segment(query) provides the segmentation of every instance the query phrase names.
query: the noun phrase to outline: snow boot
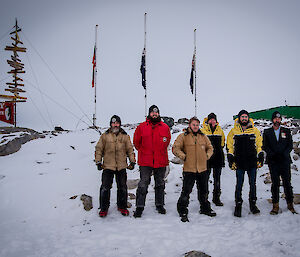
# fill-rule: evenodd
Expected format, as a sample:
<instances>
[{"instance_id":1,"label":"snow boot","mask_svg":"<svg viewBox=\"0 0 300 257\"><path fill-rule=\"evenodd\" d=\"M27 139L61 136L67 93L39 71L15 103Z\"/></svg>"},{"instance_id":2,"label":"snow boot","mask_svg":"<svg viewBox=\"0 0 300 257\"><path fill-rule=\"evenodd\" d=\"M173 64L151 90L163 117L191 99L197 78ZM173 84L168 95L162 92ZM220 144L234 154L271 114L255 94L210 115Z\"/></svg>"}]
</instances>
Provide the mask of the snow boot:
<instances>
[{"instance_id":1,"label":"snow boot","mask_svg":"<svg viewBox=\"0 0 300 257\"><path fill-rule=\"evenodd\" d=\"M273 207L271 211L270 212L271 215L277 215L279 212L279 203L273 203Z\"/></svg>"},{"instance_id":2,"label":"snow boot","mask_svg":"<svg viewBox=\"0 0 300 257\"><path fill-rule=\"evenodd\" d=\"M123 216L129 216L129 211L126 209L118 208L118 212L119 210Z\"/></svg>"},{"instance_id":3,"label":"snow boot","mask_svg":"<svg viewBox=\"0 0 300 257\"><path fill-rule=\"evenodd\" d=\"M157 209L158 213L162 214L166 214L166 209L161 205L157 206L156 207L156 211Z\"/></svg>"},{"instance_id":4,"label":"snow boot","mask_svg":"<svg viewBox=\"0 0 300 257\"><path fill-rule=\"evenodd\" d=\"M218 195L214 195L213 198L212 202L217 206L223 206L224 205L220 200L220 196Z\"/></svg>"},{"instance_id":5,"label":"snow boot","mask_svg":"<svg viewBox=\"0 0 300 257\"><path fill-rule=\"evenodd\" d=\"M260 211L256 205L256 201L249 201L250 209L250 211L254 214L259 214L260 212Z\"/></svg>"},{"instance_id":6,"label":"snow boot","mask_svg":"<svg viewBox=\"0 0 300 257\"><path fill-rule=\"evenodd\" d=\"M102 219L103 218L107 216L108 211L106 210L107 211L103 210L100 210L99 215Z\"/></svg>"},{"instance_id":7,"label":"snow boot","mask_svg":"<svg viewBox=\"0 0 300 257\"><path fill-rule=\"evenodd\" d=\"M293 214L298 214L294 208L293 202L289 203L287 203L287 207L289 211L290 210Z\"/></svg>"},{"instance_id":8,"label":"snow boot","mask_svg":"<svg viewBox=\"0 0 300 257\"><path fill-rule=\"evenodd\" d=\"M234 212L234 216L239 217L243 216L241 215L242 211L242 203L241 202L237 202L235 208Z\"/></svg>"},{"instance_id":9,"label":"snow boot","mask_svg":"<svg viewBox=\"0 0 300 257\"><path fill-rule=\"evenodd\" d=\"M135 218L140 218L142 215L144 208L142 207L137 207L136 210L133 215Z\"/></svg>"},{"instance_id":10,"label":"snow boot","mask_svg":"<svg viewBox=\"0 0 300 257\"><path fill-rule=\"evenodd\" d=\"M181 217L181 221L184 222L189 222L189 220L187 214L182 214Z\"/></svg>"},{"instance_id":11,"label":"snow boot","mask_svg":"<svg viewBox=\"0 0 300 257\"><path fill-rule=\"evenodd\" d=\"M202 204L201 203L201 207L199 213L202 214L212 217L216 216L216 214L211 208L211 206L209 202L207 202Z\"/></svg>"}]
</instances>

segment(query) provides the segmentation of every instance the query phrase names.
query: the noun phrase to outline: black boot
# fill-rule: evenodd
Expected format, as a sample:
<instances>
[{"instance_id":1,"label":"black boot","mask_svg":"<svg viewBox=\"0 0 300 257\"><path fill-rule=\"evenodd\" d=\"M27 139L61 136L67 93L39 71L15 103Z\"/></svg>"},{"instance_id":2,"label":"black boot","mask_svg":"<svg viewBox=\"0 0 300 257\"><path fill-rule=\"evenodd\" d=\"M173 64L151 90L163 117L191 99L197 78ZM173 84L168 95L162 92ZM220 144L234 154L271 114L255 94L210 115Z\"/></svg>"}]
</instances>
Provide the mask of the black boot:
<instances>
[{"instance_id":1,"label":"black boot","mask_svg":"<svg viewBox=\"0 0 300 257\"><path fill-rule=\"evenodd\" d=\"M218 194L214 194L213 196L213 200L212 200L215 205L218 206L223 206L224 205L220 200L220 195Z\"/></svg>"},{"instance_id":2,"label":"black boot","mask_svg":"<svg viewBox=\"0 0 300 257\"><path fill-rule=\"evenodd\" d=\"M181 217L181 221L184 222L189 222L189 220L187 214L182 214Z\"/></svg>"},{"instance_id":3,"label":"black boot","mask_svg":"<svg viewBox=\"0 0 300 257\"><path fill-rule=\"evenodd\" d=\"M260 212L260 211L256 205L256 201L255 200L251 200L250 202L249 200L250 207L250 211L254 214L259 214Z\"/></svg>"},{"instance_id":4,"label":"black boot","mask_svg":"<svg viewBox=\"0 0 300 257\"><path fill-rule=\"evenodd\" d=\"M136 210L133 215L135 218L140 218L142 215L144 208L142 207L137 207Z\"/></svg>"},{"instance_id":5,"label":"black boot","mask_svg":"<svg viewBox=\"0 0 300 257\"><path fill-rule=\"evenodd\" d=\"M235 208L234 212L234 216L239 217L241 217L242 209L242 202L237 202Z\"/></svg>"},{"instance_id":6,"label":"black boot","mask_svg":"<svg viewBox=\"0 0 300 257\"><path fill-rule=\"evenodd\" d=\"M162 205L158 205L157 207L156 205L156 211L157 209L158 213L162 214L166 214L166 210Z\"/></svg>"},{"instance_id":7,"label":"black boot","mask_svg":"<svg viewBox=\"0 0 300 257\"><path fill-rule=\"evenodd\" d=\"M201 207L199 213L202 214L212 217L216 216L216 212L215 212L212 210L209 202L206 203L201 205Z\"/></svg>"}]
</instances>

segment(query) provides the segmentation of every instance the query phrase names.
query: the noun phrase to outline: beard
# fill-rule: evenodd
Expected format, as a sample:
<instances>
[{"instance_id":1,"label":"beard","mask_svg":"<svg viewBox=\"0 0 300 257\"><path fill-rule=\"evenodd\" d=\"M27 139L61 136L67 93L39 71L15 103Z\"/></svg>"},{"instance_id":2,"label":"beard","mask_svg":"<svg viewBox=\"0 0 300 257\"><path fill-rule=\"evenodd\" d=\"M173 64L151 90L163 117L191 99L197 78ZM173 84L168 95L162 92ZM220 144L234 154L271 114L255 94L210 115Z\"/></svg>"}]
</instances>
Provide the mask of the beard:
<instances>
[{"instance_id":1,"label":"beard","mask_svg":"<svg viewBox=\"0 0 300 257\"><path fill-rule=\"evenodd\" d=\"M274 125L275 127L279 127L281 123L279 122L275 122Z\"/></svg>"},{"instance_id":2,"label":"beard","mask_svg":"<svg viewBox=\"0 0 300 257\"><path fill-rule=\"evenodd\" d=\"M120 130L120 127L112 127L111 129L112 133L113 133L117 134Z\"/></svg>"},{"instance_id":3,"label":"beard","mask_svg":"<svg viewBox=\"0 0 300 257\"><path fill-rule=\"evenodd\" d=\"M148 119L153 123L157 123L161 121L161 117L159 116L155 118L150 116L149 114Z\"/></svg>"},{"instance_id":4,"label":"beard","mask_svg":"<svg viewBox=\"0 0 300 257\"><path fill-rule=\"evenodd\" d=\"M247 126L249 122L249 120L247 121L240 121L240 124L243 126Z\"/></svg>"}]
</instances>

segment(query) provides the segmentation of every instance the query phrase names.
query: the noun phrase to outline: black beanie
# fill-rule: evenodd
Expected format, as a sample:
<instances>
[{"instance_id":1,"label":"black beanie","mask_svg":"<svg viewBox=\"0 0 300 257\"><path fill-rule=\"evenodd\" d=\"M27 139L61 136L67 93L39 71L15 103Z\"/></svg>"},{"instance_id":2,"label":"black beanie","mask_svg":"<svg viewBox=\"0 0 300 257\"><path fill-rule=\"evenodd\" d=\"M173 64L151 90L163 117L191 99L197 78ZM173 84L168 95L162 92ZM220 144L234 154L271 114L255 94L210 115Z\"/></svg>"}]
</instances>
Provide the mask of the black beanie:
<instances>
[{"instance_id":1,"label":"black beanie","mask_svg":"<svg viewBox=\"0 0 300 257\"><path fill-rule=\"evenodd\" d=\"M238 117L240 120L240 117L244 114L246 114L249 118L249 114L246 110L242 110L238 113Z\"/></svg>"},{"instance_id":2,"label":"black beanie","mask_svg":"<svg viewBox=\"0 0 300 257\"><path fill-rule=\"evenodd\" d=\"M211 119L215 119L217 122L217 117L215 113L210 113L207 118L207 122L208 121Z\"/></svg>"},{"instance_id":3,"label":"black beanie","mask_svg":"<svg viewBox=\"0 0 300 257\"><path fill-rule=\"evenodd\" d=\"M279 111L274 111L272 115L272 120L273 122L274 118L281 118L282 119L281 115Z\"/></svg>"},{"instance_id":4,"label":"black beanie","mask_svg":"<svg viewBox=\"0 0 300 257\"><path fill-rule=\"evenodd\" d=\"M113 122L117 122L120 123L120 127L121 125L121 120L119 116L115 115L113 115L110 120L110 127Z\"/></svg>"},{"instance_id":5,"label":"black beanie","mask_svg":"<svg viewBox=\"0 0 300 257\"><path fill-rule=\"evenodd\" d=\"M150 115L150 113L154 111L155 112L159 113L159 109L156 105L152 105L149 109L149 111L148 115Z\"/></svg>"}]
</instances>

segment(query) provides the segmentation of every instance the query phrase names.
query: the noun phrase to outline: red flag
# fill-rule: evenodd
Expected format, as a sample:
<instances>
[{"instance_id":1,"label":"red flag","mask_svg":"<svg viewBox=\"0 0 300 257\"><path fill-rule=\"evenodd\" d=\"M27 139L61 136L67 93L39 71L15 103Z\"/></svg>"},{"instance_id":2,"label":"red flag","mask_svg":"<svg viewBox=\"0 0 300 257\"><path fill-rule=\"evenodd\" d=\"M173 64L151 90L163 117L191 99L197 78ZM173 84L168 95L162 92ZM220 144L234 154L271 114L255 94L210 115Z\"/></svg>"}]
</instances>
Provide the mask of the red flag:
<instances>
[{"instance_id":1,"label":"red flag","mask_svg":"<svg viewBox=\"0 0 300 257\"><path fill-rule=\"evenodd\" d=\"M96 65L96 46L94 46L94 53L92 62L93 66L93 70L92 81L92 89L95 85L95 79Z\"/></svg>"},{"instance_id":2,"label":"red flag","mask_svg":"<svg viewBox=\"0 0 300 257\"><path fill-rule=\"evenodd\" d=\"M0 105L0 121L2 121L10 124L14 124L14 103L12 102L1 102Z\"/></svg>"}]
</instances>

